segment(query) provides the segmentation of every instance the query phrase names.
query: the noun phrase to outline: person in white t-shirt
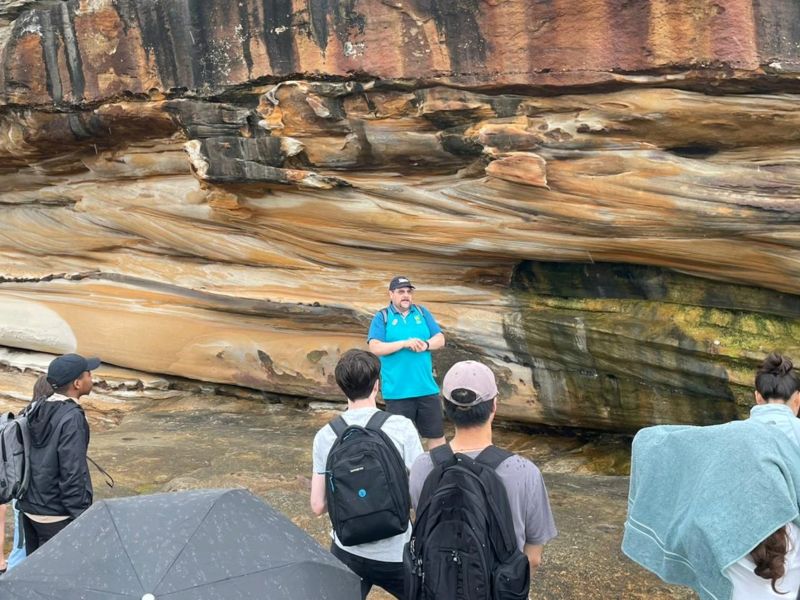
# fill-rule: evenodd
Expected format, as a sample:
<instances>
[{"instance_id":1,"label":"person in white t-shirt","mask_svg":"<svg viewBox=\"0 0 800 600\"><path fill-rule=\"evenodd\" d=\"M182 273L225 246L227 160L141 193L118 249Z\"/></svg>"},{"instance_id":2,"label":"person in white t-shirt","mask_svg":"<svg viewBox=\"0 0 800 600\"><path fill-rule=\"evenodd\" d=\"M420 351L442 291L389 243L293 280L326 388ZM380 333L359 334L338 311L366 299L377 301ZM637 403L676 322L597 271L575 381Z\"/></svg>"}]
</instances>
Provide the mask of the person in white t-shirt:
<instances>
[{"instance_id":1,"label":"person in white t-shirt","mask_svg":"<svg viewBox=\"0 0 800 600\"><path fill-rule=\"evenodd\" d=\"M404 546L411 536L411 525L410 521L405 532L385 539L358 545L344 546L332 530L331 552L361 578L362 600L366 597L373 585L378 585L397 598L404 598L404 576L402 556ZM375 400L380 388L380 361L377 356L368 351L353 349L343 354L335 369L335 378L348 400L348 407L342 416L347 424L364 426L378 410ZM325 490L325 474L328 455L337 437L330 425L325 425L316 434L313 444L313 469L310 500L312 510L317 516L327 512ZM381 428L395 444L408 470L423 450L418 433L412 421L401 415L390 415Z\"/></svg>"},{"instance_id":2,"label":"person in white t-shirt","mask_svg":"<svg viewBox=\"0 0 800 600\"><path fill-rule=\"evenodd\" d=\"M747 555L726 569L726 574L733 584L732 600L770 600L785 599L794 600L800 587L800 529L792 521L769 536ZM772 352L764 361L756 374L755 383L755 394L756 405L751 409L750 419L777 427L776 435L786 436L794 444L800 446L800 421L797 417L800 406L800 378L790 359ZM758 506L758 498L753 498L754 505Z\"/></svg>"},{"instance_id":3,"label":"person in white t-shirt","mask_svg":"<svg viewBox=\"0 0 800 600\"><path fill-rule=\"evenodd\" d=\"M729 567L725 572L734 585L731 600L795 600L800 584L800 554L798 546L800 530L794 523L788 523L759 544L753 551Z\"/></svg>"}]
</instances>

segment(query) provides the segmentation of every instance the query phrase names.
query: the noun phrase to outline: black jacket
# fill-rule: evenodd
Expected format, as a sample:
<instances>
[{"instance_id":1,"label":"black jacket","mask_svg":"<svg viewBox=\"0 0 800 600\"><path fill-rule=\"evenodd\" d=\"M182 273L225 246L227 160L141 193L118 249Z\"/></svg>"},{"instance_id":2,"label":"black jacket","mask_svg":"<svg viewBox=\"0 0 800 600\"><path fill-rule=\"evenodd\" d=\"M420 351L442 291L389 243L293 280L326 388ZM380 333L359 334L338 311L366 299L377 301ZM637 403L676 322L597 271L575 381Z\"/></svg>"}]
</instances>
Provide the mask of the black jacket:
<instances>
[{"instance_id":1,"label":"black jacket","mask_svg":"<svg viewBox=\"0 0 800 600\"><path fill-rule=\"evenodd\" d=\"M57 400L39 402L27 413L31 440L30 463L30 479L28 489L18 504L20 509L27 513L37 515L77 517L92 504L93 490L87 462L87 450L89 442L89 428L82 408L73 400L64 396L56 395Z\"/></svg>"}]
</instances>

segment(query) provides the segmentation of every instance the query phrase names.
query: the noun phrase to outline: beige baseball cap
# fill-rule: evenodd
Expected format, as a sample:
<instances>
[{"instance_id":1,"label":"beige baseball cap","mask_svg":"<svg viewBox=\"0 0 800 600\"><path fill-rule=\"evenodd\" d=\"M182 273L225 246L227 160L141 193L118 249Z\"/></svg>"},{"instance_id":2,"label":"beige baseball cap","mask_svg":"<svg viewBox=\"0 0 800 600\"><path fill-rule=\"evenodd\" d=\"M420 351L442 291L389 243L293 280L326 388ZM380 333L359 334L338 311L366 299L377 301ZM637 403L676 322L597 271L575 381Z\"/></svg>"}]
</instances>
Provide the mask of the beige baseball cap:
<instances>
[{"instance_id":1,"label":"beige baseball cap","mask_svg":"<svg viewBox=\"0 0 800 600\"><path fill-rule=\"evenodd\" d=\"M442 390L445 399L457 406L467 408L495 398L499 394L493 372L485 365L474 360L460 361L453 365L446 374L443 381ZM452 392L462 389L473 393L468 395L472 399L467 402L458 402L452 399Z\"/></svg>"}]
</instances>

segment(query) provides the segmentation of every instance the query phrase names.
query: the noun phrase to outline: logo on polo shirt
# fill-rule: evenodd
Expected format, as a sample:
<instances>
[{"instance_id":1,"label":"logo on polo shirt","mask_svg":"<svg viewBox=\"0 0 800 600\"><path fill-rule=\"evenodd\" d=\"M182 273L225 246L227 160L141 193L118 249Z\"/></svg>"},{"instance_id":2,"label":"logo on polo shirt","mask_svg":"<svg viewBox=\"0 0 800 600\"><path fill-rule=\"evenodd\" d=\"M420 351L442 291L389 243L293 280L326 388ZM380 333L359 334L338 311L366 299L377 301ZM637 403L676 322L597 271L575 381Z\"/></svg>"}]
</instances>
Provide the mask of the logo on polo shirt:
<instances>
[{"instance_id":1,"label":"logo on polo shirt","mask_svg":"<svg viewBox=\"0 0 800 600\"><path fill-rule=\"evenodd\" d=\"M419 315L415 315L415 321L417 325L421 324L421 317Z\"/></svg>"},{"instance_id":2,"label":"logo on polo shirt","mask_svg":"<svg viewBox=\"0 0 800 600\"><path fill-rule=\"evenodd\" d=\"M396 317L391 323L392 326L396 326L398 323L398 321Z\"/></svg>"}]
</instances>

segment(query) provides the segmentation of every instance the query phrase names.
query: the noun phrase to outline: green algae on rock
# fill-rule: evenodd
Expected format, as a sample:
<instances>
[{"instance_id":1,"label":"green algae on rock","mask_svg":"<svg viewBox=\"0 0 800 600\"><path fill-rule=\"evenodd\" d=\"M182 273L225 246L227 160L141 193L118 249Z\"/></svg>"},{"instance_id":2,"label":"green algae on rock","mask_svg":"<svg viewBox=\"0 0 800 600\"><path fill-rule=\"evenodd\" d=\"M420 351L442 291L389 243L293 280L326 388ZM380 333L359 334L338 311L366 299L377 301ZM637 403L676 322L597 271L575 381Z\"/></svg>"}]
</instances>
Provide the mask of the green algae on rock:
<instances>
[{"instance_id":1,"label":"green algae on rock","mask_svg":"<svg viewBox=\"0 0 800 600\"><path fill-rule=\"evenodd\" d=\"M776 348L795 355L800 351L800 297L744 286L715 282L653 267L601 263L585 265L526 262L516 270L512 285L519 308L505 332L511 346L518 347L520 361L528 360L538 394L549 421L570 425L574 414L584 411L581 421L585 423L594 415L602 416L590 425L603 429L608 421L621 424L631 431L653 423L719 423L746 416L752 403L754 365L764 354Z\"/></svg>"}]
</instances>

